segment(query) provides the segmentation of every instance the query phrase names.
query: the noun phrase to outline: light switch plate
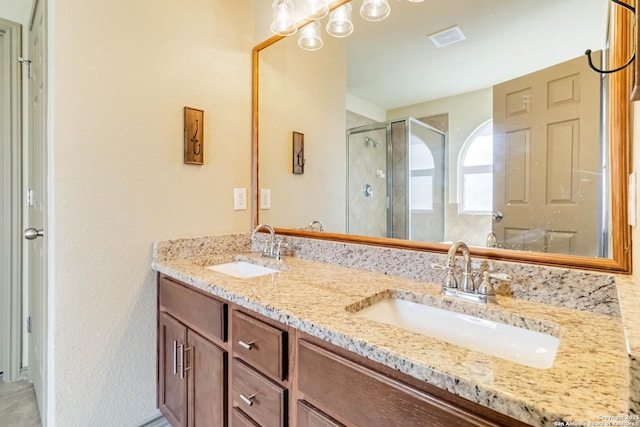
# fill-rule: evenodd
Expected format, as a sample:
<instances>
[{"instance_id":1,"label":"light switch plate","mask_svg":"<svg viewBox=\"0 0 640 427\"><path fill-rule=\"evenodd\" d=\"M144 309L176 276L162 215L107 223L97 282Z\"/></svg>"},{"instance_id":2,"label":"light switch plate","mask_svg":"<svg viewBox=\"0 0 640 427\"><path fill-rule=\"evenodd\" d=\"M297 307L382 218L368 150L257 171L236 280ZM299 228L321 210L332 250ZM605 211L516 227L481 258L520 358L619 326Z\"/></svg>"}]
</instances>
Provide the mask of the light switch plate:
<instances>
[{"instance_id":1,"label":"light switch plate","mask_svg":"<svg viewBox=\"0 0 640 427\"><path fill-rule=\"evenodd\" d=\"M234 210L246 210L247 208L247 197L246 188L234 188Z\"/></svg>"},{"instance_id":2,"label":"light switch plate","mask_svg":"<svg viewBox=\"0 0 640 427\"><path fill-rule=\"evenodd\" d=\"M260 192L260 209L270 209L270 189L261 189Z\"/></svg>"}]
</instances>

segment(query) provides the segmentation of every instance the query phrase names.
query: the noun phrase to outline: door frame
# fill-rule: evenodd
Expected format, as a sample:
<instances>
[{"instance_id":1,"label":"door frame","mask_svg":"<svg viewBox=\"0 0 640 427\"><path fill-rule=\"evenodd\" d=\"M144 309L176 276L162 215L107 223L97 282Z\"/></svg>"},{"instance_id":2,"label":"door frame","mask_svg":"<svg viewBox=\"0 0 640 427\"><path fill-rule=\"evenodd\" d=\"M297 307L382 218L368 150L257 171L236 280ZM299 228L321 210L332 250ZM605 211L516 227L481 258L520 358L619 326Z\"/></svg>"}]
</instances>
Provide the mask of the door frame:
<instances>
[{"instance_id":1,"label":"door frame","mask_svg":"<svg viewBox=\"0 0 640 427\"><path fill-rule=\"evenodd\" d=\"M51 57L48 52L50 48L48 4L47 0L33 0L28 27L28 53L31 64L31 72L25 100L28 117L28 125L25 131L28 135L23 146L23 180L24 194L27 194L28 188L34 188L29 180L32 170L39 170L43 175L35 179L42 179L41 188L33 193L32 203L23 203L23 222L26 227L42 227L48 237L40 237L42 261L35 278L31 275L33 267L31 263L33 244L23 243L23 276L24 288L28 290L28 311L32 321L32 330L25 345L29 360L29 378L33 383L40 413L42 425L55 424L54 417L50 417L51 407L48 402L55 396L51 393L52 383L49 378L50 348L52 338L49 332L50 298L48 287L50 267L47 261L51 243L51 233L48 200L51 185L48 175L50 140L49 128L52 98L49 93L49 74ZM35 109L32 101L36 89L34 85L41 79L41 96ZM42 208L42 217L40 221L32 222L31 214L32 206ZM37 355L34 351L34 343L37 343ZM35 165L30 164L36 159L33 154L38 156ZM36 41L41 45L37 48L33 47ZM36 150L34 144L41 144Z\"/></svg>"},{"instance_id":2,"label":"door frame","mask_svg":"<svg viewBox=\"0 0 640 427\"><path fill-rule=\"evenodd\" d=\"M22 360L22 201L21 195L22 177L22 71L18 60L22 49L22 25L0 18L0 41L3 45L4 54L0 61L2 67L9 70L0 83L9 94L6 112L3 108L3 120L8 125L0 138L1 149L7 156L4 163L2 178L3 208L1 214L6 220L0 224L2 234L10 237L0 242L0 300L1 326L5 337L1 346L2 352L0 358L4 367L4 380L14 381L25 377L23 372L21 376Z\"/></svg>"}]
</instances>

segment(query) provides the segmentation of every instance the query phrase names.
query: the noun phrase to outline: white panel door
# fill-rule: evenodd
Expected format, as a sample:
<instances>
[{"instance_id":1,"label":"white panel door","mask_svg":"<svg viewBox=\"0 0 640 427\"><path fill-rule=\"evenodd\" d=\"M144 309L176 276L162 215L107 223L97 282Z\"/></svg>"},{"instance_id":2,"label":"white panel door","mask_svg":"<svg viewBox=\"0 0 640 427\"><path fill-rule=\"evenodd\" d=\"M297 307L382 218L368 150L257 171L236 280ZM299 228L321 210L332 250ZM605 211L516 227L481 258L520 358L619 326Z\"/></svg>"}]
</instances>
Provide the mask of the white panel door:
<instances>
[{"instance_id":1,"label":"white panel door","mask_svg":"<svg viewBox=\"0 0 640 427\"><path fill-rule=\"evenodd\" d=\"M602 195L602 151L600 133L600 76L589 68L585 56L494 86L494 213L493 230L500 246L511 249L589 256L602 256L600 240L602 216L599 208Z\"/></svg>"}]
</instances>

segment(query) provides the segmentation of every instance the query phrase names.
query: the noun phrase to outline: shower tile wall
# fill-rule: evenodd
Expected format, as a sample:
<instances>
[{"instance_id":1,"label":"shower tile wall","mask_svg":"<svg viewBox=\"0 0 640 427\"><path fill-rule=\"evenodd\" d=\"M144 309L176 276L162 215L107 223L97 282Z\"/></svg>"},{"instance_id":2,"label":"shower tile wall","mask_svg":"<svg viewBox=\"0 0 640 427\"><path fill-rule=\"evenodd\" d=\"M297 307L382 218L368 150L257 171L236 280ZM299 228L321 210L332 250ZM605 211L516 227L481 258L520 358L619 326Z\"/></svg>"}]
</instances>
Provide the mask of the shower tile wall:
<instances>
[{"instance_id":1,"label":"shower tile wall","mask_svg":"<svg viewBox=\"0 0 640 427\"><path fill-rule=\"evenodd\" d=\"M391 128L393 180L392 184L393 188L393 224L392 237L402 239L408 239L406 223L407 209L407 161L407 152L406 133L407 129L406 122L405 121L392 123Z\"/></svg>"},{"instance_id":2,"label":"shower tile wall","mask_svg":"<svg viewBox=\"0 0 640 427\"><path fill-rule=\"evenodd\" d=\"M386 194L386 131L383 129L351 135L349 143L349 198L348 202L349 206L348 234L382 237L387 237ZM347 111L347 124L348 128L356 127L377 122ZM366 197L363 190L366 184L370 185L373 191L372 196ZM378 171L382 172L384 176L378 176ZM367 137L370 141L366 142Z\"/></svg>"},{"instance_id":3,"label":"shower tile wall","mask_svg":"<svg viewBox=\"0 0 640 427\"><path fill-rule=\"evenodd\" d=\"M377 121L350 111L346 111L346 129L350 129L366 125L377 123Z\"/></svg>"}]
</instances>

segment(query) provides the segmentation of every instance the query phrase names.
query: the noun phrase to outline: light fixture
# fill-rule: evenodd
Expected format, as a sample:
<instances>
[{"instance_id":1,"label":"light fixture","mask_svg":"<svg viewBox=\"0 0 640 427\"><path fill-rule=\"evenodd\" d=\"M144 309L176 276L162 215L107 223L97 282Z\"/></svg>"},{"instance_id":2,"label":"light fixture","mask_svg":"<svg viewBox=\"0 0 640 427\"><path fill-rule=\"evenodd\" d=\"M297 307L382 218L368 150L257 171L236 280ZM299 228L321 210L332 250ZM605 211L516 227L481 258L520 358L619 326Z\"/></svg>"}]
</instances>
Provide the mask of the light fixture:
<instances>
[{"instance_id":1,"label":"light fixture","mask_svg":"<svg viewBox=\"0 0 640 427\"><path fill-rule=\"evenodd\" d=\"M310 19L319 19L324 17L328 14L329 10L326 0L305 0L304 5L304 16Z\"/></svg>"},{"instance_id":2,"label":"light fixture","mask_svg":"<svg viewBox=\"0 0 640 427\"><path fill-rule=\"evenodd\" d=\"M297 30L294 11L294 6L292 0L274 0L272 5L273 13L273 19L270 28L273 33L284 36L289 36L294 34Z\"/></svg>"},{"instance_id":3,"label":"light fixture","mask_svg":"<svg viewBox=\"0 0 640 427\"><path fill-rule=\"evenodd\" d=\"M273 0L272 6L273 18L270 28L273 33L282 36L290 36L296 33L300 26L301 32L298 43L301 48L308 50L316 50L321 48L323 44L320 19L329 14L326 30L329 35L339 38L347 37L353 33L354 27L351 17L353 1L345 3L338 7L328 5L335 3L335 0ZM391 9L388 0L363 0L360 10L362 18L369 21L382 21L390 15ZM294 3L300 5L302 10L297 13L294 9ZM424 0L406 0L414 3L424 2ZM329 13L331 7L336 8Z\"/></svg>"},{"instance_id":4,"label":"light fixture","mask_svg":"<svg viewBox=\"0 0 640 427\"><path fill-rule=\"evenodd\" d=\"M354 28L353 24L351 21L351 15L352 7L350 3L346 3L338 8L331 12L326 28L327 33L335 37L341 38L349 36L353 32Z\"/></svg>"},{"instance_id":5,"label":"light fixture","mask_svg":"<svg viewBox=\"0 0 640 427\"><path fill-rule=\"evenodd\" d=\"M305 26L301 28L300 36L298 41L298 45L303 49L310 51L314 51L320 49L323 45L323 41L321 35L321 25L319 19L311 22Z\"/></svg>"},{"instance_id":6,"label":"light fixture","mask_svg":"<svg viewBox=\"0 0 640 427\"><path fill-rule=\"evenodd\" d=\"M363 0L363 3L360 9L360 14L365 20L372 21L381 21L388 17L391 11L390 6L387 0Z\"/></svg>"}]
</instances>

